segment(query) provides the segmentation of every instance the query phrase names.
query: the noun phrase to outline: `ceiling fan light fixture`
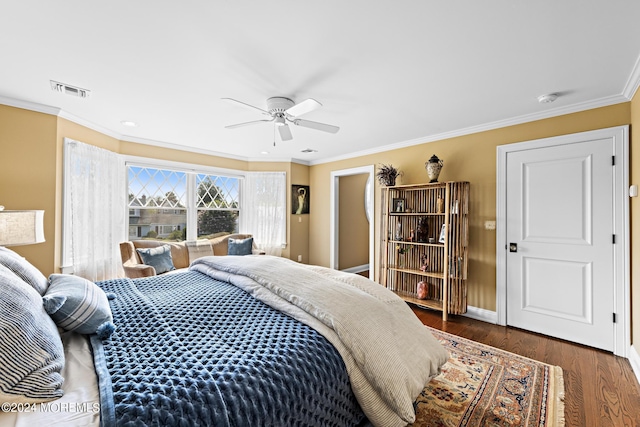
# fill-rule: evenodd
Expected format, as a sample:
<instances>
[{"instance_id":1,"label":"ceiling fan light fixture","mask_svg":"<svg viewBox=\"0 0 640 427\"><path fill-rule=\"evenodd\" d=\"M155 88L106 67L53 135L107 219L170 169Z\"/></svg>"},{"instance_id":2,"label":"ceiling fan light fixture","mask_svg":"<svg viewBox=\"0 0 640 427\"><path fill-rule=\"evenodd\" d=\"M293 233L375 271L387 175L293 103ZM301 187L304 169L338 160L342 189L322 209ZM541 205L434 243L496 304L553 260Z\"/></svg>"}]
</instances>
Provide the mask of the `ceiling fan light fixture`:
<instances>
[{"instance_id":1,"label":"ceiling fan light fixture","mask_svg":"<svg viewBox=\"0 0 640 427\"><path fill-rule=\"evenodd\" d=\"M282 126L286 125L285 119L283 116L279 116L279 115L274 118L274 124L277 126Z\"/></svg>"},{"instance_id":2,"label":"ceiling fan light fixture","mask_svg":"<svg viewBox=\"0 0 640 427\"><path fill-rule=\"evenodd\" d=\"M291 99L284 97L272 97L267 100L267 110L262 109L232 98L222 98L223 100L241 105L261 112L272 117L268 120L264 119L224 126L228 129L233 129L265 122L273 122L274 144L275 146L275 135L277 129L282 141L288 141L293 139L288 123L295 125L331 133L336 133L340 128L337 126L301 119L298 116L311 112L322 106L319 102L311 98L296 104Z\"/></svg>"}]
</instances>

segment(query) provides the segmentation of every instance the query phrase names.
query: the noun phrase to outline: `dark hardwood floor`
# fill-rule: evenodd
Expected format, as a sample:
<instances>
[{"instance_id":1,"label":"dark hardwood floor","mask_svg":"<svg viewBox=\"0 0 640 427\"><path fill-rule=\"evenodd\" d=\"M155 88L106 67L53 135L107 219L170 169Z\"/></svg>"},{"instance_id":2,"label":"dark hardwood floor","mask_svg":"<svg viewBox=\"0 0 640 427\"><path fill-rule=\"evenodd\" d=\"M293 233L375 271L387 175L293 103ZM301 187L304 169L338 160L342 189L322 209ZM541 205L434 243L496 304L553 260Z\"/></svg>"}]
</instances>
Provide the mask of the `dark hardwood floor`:
<instances>
[{"instance_id":1,"label":"dark hardwood floor","mask_svg":"<svg viewBox=\"0 0 640 427\"><path fill-rule=\"evenodd\" d=\"M615 356L611 353L510 327L503 327L461 316L450 316L448 322L443 322L440 312L410 306L424 324L443 331L550 364L562 367L565 387L565 427L601 427L616 426L635 427L640 426L640 387L627 359Z\"/></svg>"}]
</instances>

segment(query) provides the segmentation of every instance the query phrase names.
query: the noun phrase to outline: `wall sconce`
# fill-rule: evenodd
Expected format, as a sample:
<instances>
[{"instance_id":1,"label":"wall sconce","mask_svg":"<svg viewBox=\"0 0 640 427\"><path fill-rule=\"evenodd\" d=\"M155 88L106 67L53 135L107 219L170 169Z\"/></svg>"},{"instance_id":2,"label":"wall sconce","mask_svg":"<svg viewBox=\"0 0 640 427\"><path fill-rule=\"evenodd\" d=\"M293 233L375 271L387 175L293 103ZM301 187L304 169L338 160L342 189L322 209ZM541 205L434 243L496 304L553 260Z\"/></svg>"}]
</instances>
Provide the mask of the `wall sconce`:
<instances>
[{"instance_id":1,"label":"wall sconce","mask_svg":"<svg viewBox=\"0 0 640 427\"><path fill-rule=\"evenodd\" d=\"M43 220L44 214L44 210L4 210L4 206L0 206L0 246L13 246L34 244L45 242Z\"/></svg>"}]
</instances>

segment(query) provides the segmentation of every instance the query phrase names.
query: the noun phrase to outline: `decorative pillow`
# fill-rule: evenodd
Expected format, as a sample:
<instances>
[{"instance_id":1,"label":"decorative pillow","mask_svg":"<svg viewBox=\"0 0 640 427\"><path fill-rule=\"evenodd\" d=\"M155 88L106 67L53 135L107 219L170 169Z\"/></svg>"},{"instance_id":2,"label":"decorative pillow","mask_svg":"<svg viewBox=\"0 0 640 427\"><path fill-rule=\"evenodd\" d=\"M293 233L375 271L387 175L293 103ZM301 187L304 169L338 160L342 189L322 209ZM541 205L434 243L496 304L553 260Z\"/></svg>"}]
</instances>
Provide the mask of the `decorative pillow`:
<instances>
[{"instance_id":1,"label":"decorative pillow","mask_svg":"<svg viewBox=\"0 0 640 427\"><path fill-rule=\"evenodd\" d=\"M63 379L60 373L65 363L63 345L56 325L43 308L41 296L28 284L6 268L0 265L0 402L15 403L33 403L44 402L59 398L63 395L62 385Z\"/></svg>"},{"instance_id":2,"label":"decorative pillow","mask_svg":"<svg viewBox=\"0 0 640 427\"><path fill-rule=\"evenodd\" d=\"M175 270L171 255L171 248L168 244L153 248L137 248L136 250L140 256L144 264L147 265L153 266L156 271L156 274L161 274L170 271Z\"/></svg>"},{"instance_id":3,"label":"decorative pillow","mask_svg":"<svg viewBox=\"0 0 640 427\"><path fill-rule=\"evenodd\" d=\"M59 327L69 331L75 331L81 334L96 334L101 339L106 339L112 334L115 328L111 311L108 300L116 297L112 294L108 295L94 283L81 277L63 274L52 274L49 278L50 284L46 294L42 297L44 308Z\"/></svg>"},{"instance_id":4,"label":"decorative pillow","mask_svg":"<svg viewBox=\"0 0 640 427\"><path fill-rule=\"evenodd\" d=\"M5 247L0 246L0 265L4 266L10 270L25 282L33 287L40 295L44 295L48 286L48 282L46 278L38 269L17 253Z\"/></svg>"},{"instance_id":5,"label":"decorative pillow","mask_svg":"<svg viewBox=\"0 0 640 427\"><path fill-rule=\"evenodd\" d=\"M244 239L240 239L228 238L228 255L251 255L253 247L253 237Z\"/></svg>"}]
</instances>

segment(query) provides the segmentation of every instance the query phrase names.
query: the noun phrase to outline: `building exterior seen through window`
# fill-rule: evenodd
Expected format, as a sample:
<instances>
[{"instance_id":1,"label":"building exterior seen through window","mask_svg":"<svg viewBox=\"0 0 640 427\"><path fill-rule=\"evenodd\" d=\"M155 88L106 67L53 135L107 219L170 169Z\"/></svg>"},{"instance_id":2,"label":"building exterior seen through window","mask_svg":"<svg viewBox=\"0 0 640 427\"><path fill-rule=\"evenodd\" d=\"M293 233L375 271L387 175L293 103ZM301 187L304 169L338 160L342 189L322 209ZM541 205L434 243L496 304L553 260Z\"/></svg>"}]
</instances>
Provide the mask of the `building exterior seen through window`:
<instances>
[{"instance_id":1,"label":"building exterior seen through window","mask_svg":"<svg viewBox=\"0 0 640 427\"><path fill-rule=\"evenodd\" d=\"M188 229L194 227L198 238L220 234L237 232L240 207L239 201L240 191L240 178L192 172L186 172L128 165L128 175L129 239L159 239L171 241L186 241Z\"/></svg>"}]
</instances>

